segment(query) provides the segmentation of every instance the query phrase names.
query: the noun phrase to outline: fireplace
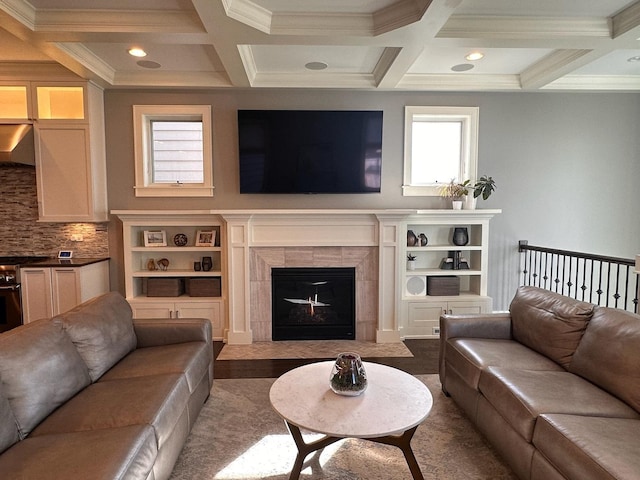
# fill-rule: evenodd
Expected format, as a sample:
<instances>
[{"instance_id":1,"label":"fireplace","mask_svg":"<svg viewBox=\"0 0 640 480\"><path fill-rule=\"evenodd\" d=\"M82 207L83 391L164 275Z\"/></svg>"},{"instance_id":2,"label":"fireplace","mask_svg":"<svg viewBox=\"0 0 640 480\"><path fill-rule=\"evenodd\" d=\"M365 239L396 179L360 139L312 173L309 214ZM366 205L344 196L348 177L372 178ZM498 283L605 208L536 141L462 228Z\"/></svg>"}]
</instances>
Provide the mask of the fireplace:
<instances>
[{"instance_id":1,"label":"fireplace","mask_svg":"<svg viewBox=\"0 0 640 480\"><path fill-rule=\"evenodd\" d=\"M355 339L355 268L326 268L305 267L301 268L271 268L272 292L272 340L310 340Z\"/></svg>"}]
</instances>

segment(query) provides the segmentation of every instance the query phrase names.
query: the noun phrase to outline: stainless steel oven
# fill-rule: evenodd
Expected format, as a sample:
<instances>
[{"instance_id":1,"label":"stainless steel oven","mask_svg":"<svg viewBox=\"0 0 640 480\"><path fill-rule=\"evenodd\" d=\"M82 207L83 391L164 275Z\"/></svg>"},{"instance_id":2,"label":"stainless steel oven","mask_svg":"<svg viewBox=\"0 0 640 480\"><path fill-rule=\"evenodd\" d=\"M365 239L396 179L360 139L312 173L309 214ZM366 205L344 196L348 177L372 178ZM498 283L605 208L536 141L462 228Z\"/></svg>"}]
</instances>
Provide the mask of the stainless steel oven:
<instances>
[{"instance_id":1,"label":"stainless steel oven","mask_svg":"<svg viewBox=\"0 0 640 480\"><path fill-rule=\"evenodd\" d=\"M42 260L47 257L35 257L22 256L18 257L0 257L0 333L16 327L22 324L21 290L19 274L20 265L22 265Z\"/></svg>"}]
</instances>

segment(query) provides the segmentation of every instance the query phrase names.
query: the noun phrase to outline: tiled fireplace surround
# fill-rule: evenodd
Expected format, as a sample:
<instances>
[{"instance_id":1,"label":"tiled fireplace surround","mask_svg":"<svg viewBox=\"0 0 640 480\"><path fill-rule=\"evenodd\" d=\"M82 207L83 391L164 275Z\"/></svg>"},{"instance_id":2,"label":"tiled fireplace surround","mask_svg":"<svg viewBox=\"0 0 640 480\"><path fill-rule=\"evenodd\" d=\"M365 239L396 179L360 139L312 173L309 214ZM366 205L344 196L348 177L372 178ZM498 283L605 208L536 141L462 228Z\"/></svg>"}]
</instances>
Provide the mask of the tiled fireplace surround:
<instances>
[{"instance_id":1,"label":"tiled fireplace surround","mask_svg":"<svg viewBox=\"0 0 640 480\"><path fill-rule=\"evenodd\" d=\"M271 267L356 267L356 339L384 343L400 341L397 313L396 284L398 276L397 262L400 242L400 225L407 212L394 210L373 211L351 210L263 210L255 212L226 212L222 215L226 223L228 269L231 273L229 284L229 325L226 333L228 344L243 344L271 340Z\"/></svg>"}]
</instances>

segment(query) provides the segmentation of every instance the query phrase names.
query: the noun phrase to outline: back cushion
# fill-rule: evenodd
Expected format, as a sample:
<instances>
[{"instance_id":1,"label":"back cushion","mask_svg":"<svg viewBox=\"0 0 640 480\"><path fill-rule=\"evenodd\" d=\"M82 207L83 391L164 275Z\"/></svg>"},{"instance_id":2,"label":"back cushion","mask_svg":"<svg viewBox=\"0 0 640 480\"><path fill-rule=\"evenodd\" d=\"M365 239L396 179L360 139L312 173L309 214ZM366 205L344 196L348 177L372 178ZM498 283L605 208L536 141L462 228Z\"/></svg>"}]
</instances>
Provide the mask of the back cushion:
<instances>
[{"instance_id":1,"label":"back cushion","mask_svg":"<svg viewBox=\"0 0 640 480\"><path fill-rule=\"evenodd\" d=\"M94 382L116 363L135 348L137 341L133 327L131 306L118 292L111 292L84 303L65 313L53 318L54 323L62 326L72 340L89 369L90 379Z\"/></svg>"},{"instance_id":2,"label":"back cushion","mask_svg":"<svg viewBox=\"0 0 640 480\"><path fill-rule=\"evenodd\" d=\"M640 316L621 310L602 307L598 307L575 353L569 370L587 379L616 396L640 412Z\"/></svg>"},{"instance_id":3,"label":"back cushion","mask_svg":"<svg viewBox=\"0 0 640 480\"><path fill-rule=\"evenodd\" d=\"M38 321L13 329L0 335L0 381L4 394L8 400L20 433L20 438L25 438L35 426L54 410L82 389L90 384L90 377L86 366L70 339L59 326L46 319Z\"/></svg>"},{"instance_id":4,"label":"back cushion","mask_svg":"<svg viewBox=\"0 0 640 480\"><path fill-rule=\"evenodd\" d=\"M1 382L0 384L0 453L1 453L16 442L20 440L19 433L16 421L7 399L3 394Z\"/></svg>"},{"instance_id":5,"label":"back cushion","mask_svg":"<svg viewBox=\"0 0 640 480\"><path fill-rule=\"evenodd\" d=\"M512 334L515 340L546 356L567 369L570 364L574 353L589 321L593 315L594 305L569 298L550 291L534 287L520 287L510 307L510 311L512 319Z\"/></svg>"}]
</instances>

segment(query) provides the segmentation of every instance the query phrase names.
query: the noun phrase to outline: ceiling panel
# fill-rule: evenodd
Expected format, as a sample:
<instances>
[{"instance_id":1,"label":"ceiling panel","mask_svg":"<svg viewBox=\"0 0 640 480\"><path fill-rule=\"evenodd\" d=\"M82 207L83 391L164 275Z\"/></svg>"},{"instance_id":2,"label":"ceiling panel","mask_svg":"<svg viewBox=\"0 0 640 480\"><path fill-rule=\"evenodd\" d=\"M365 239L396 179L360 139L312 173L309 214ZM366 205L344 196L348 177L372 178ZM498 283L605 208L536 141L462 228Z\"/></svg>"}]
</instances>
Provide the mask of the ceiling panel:
<instances>
[{"instance_id":1,"label":"ceiling panel","mask_svg":"<svg viewBox=\"0 0 640 480\"><path fill-rule=\"evenodd\" d=\"M6 80L15 62L55 62L82 78L89 79L106 88L134 87L264 87L339 88L488 91L583 90L640 91L640 62L627 62L628 58L640 55L640 0L538 0L525 2L508 0L57 0L0 0L0 80ZM130 46L140 46L148 52L145 62L154 62L154 68L143 68L126 52ZM486 55L481 61L467 62L464 55L477 48ZM326 62L327 68L318 72L304 67L309 62ZM471 69L451 67L469 64Z\"/></svg>"}]
</instances>

